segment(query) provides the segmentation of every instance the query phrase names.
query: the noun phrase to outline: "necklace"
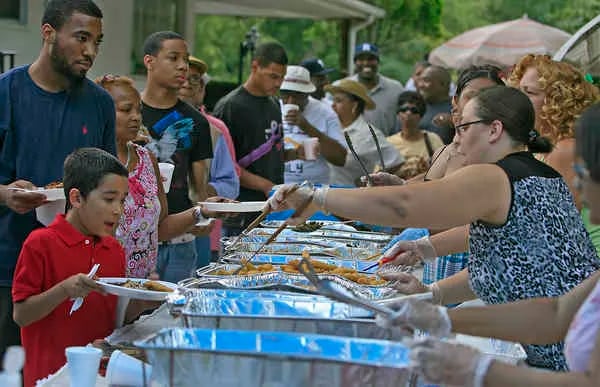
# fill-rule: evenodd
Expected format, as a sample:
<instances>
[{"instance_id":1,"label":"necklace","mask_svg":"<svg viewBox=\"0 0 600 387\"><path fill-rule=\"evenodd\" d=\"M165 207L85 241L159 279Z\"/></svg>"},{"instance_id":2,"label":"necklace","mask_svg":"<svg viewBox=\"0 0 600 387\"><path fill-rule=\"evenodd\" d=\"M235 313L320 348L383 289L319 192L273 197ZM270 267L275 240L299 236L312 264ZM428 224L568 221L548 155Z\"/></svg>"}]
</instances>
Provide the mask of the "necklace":
<instances>
[{"instance_id":1,"label":"necklace","mask_svg":"<svg viewBox=\"0 0 600 387\"><path fill-rule=\"evenodd\" d=\"M127 144L127 157L125 165L128 171L129 170L129 166L131 159L131 145L129 141Z\"/></svg>"}]
</instances>

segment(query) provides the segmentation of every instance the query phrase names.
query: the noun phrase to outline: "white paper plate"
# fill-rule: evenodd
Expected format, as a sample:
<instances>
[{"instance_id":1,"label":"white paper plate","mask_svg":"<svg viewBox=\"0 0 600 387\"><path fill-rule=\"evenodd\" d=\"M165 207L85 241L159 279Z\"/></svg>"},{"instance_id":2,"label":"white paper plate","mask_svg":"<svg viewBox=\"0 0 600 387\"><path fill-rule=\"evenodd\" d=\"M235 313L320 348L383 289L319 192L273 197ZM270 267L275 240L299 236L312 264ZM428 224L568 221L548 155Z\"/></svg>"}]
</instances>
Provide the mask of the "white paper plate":
<instances>
[{"instance_id":1,"label":"white paper plate","mask_svg":"<svg viewBox=\"0 0 600 387\"><path fill-rule=\"evenodd\" d=\"M234 213L243 212L258 212L262 211L266 204L266 201L248 201L250 202L228 203L204 202L197 203L209 211L222 212L230 212Z\"/></svg>"},{"instance_id":2,"label":"white paper plate","mask_svg":"<svg viewBox=\"0 0 600 387\"><path fill-rule=\"evenodd\" d=\"M63 188L57 188L49 189L39 188L31 190L12 187L7 188L11 190L22 192L40 193L45 195L47 201L53 201L63 199L65 199L64 190Z\"/></svg>"},{"instance_id":3,"label":"white paper plate","mask_svg":"<svg viewBox=\"0 0 600 387\"><path fill-rule=\"evenodd\" d=\"M139 282L143 283L149 280L144 279L133 278L104 277L97 280L97 281L107 293L130 298L151 301L162 301L170 292L164 292L147 290L128 288L117 285L126 282L127 280ZM177 289L177 285L173 283L162 281L156 281L173 289Z\"/></svg>"},{"instance_id":4,"label":"white paper plate","mask_svg":"<svg viewBox=\"0 0 600 387\"><path fill-rule=\"evenodd\" d=\"M46 200L51 201L59 200L61 199L65 199L64 189L62 188L55 188L51 189L38 189L36 192L44 194L46 196Z\"/></svg>"}]
</instances>

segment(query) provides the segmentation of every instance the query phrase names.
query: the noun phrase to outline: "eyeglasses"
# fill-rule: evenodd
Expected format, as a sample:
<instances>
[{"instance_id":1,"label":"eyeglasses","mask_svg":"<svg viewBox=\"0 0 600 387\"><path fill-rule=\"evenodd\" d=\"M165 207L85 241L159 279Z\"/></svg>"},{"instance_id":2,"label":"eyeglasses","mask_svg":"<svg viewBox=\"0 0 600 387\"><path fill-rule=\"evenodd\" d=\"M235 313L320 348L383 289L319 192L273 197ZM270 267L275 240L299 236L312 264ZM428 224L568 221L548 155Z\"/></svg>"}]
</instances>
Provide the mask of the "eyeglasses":
<instances>
[{"instance_id":1,"label":"eyeglasses","mask_svg":"<svg viewBox=\"0 0 600 387\"><path fill-rule=\"evenodd\" d=\"M398 108L398 112L402 112L403 113L409 111L413 114L420 114L420 112L418 108L416 107L410 106L402 106Z\"/></svg>"},{"instance_id":2,"label":"eyeglasses","mask_svg":"<svg viewBox=\"0 0 600 387\"><path fill-rule=\"evenodd\" d=\"M489 120L480 119L480 120L473 121L465 123L460 124L456 126L455 125L455 130L461 134L467 131L470 126L474 124L483 123L489 122Z\"/></svg>"},{"instance_id":3,"label":"eyeglasses","mask_svg":"<svg viewBox=\"0 0 600 387\"><path fill-rule=\"evenodd\" d=\"M573 169L576 175L579 179L584 179L589 178L590 174L588 169L583 165L578 163L574 163L573 165Z\"/></svg>"},{"instance_id":4,"label":"eyeglasses","mask_svg":"<svg viewBox=\"0 0 600 387\"><path fill-rule=\"evenodd\" d=\"M589 171L584 165L576 163L573 164L573 169L576 175L573 183L575 190L580 191L583 189L583 183L586 178L589 178Z\"/></svg>"},{"instance_id":5,"label":"eyeglasses","mask_svg":"<svg viewBox=\"0 0 600 387\"><path fill-rule=\"evenodd\" d=\"M202 75L200 74L189 74L187 78L188 83L193 86L197 86L201 84L202 80Z\"/></svg>"}]
</instances>

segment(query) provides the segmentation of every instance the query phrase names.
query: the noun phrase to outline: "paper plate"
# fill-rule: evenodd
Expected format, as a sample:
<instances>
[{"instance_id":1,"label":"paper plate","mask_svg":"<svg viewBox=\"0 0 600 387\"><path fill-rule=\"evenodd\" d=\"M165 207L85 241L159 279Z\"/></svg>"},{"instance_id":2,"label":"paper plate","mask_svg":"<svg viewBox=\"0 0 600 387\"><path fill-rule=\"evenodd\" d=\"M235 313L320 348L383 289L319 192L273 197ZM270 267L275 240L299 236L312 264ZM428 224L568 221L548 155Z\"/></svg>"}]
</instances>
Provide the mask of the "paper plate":
<instances>
[{"instance_id":1,"label":"paper plate","mask_svg":"<svg viewBox=\"0 0 600 387\"><path fill-rule=\"evenodd\" d=\"M220 212L230 212L234 213L243 212L258 212L262 211L266 204L266 201L248 201L250 202L228 203L206 202L199 202L198 204L204 208L209 211Z\"/></svg>"},{"instance_id":2,"label":"paper plate","mask_svg":"<svg viewBox=\"0 0 600 387\"><path fill-rule=\"evenodd\" d=\"M102 277L97 280L97 281L107 293L129 298L152 301L162 301L170 292L165 292L148 290L129 288L118 285L127 281L128 280L143 283L150 280L135 278ZM174 290L178 287L173 283L164 281L154 281L162 284Z\"/></svg>"}]
</instances>

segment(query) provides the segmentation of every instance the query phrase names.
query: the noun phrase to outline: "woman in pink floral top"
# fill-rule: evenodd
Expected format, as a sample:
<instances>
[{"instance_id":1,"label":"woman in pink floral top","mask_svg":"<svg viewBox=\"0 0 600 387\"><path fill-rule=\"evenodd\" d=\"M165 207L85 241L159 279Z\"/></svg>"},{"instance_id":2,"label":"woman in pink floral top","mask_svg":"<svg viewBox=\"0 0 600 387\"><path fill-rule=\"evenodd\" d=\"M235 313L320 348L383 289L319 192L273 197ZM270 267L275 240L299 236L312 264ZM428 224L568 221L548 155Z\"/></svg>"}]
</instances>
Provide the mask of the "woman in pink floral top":
<instances>
[{"instance_id":1,"label":"woman in pink floral top","mask_svg":"<svg viewBox=\"0 0 600 387\"><path fill-rule=\"evenodd\" d=\"M129 194L125 201L123 215L116 231L116 236L124 248L126 255L126 273L129 278L159 278L155 271L159 240L167 240L189 232L193 232L198 219L198 210L206 218L216 215L198 207L175 214L168 215L168 206L156 158L150 151L131 142L138 136L141 123L141 101L139 93L135 88L132 80L126 77L109 75L96 79L96 83L108 91L114 100L116 113L116 126L117 156L129 170ZM221 202L222 198L210 198Z\"/></svg>"}]
</instances>

